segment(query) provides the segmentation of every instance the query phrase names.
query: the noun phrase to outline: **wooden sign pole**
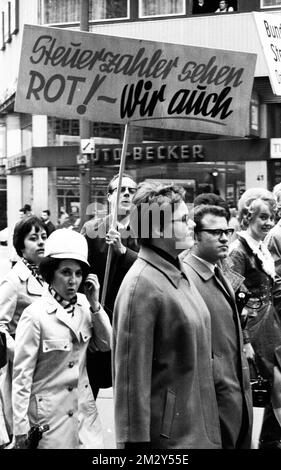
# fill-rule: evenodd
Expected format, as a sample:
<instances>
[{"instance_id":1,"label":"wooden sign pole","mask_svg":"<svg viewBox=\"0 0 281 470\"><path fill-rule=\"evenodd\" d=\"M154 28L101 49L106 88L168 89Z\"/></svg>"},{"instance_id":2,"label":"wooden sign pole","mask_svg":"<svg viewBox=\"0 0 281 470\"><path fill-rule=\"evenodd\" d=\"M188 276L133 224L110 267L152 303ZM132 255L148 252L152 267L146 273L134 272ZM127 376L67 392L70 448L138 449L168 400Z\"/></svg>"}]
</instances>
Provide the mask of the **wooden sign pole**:
<instances>
[{"instance_id":1,"label":"wooden sign pole","mask_svg":"<svg viewBox=\"0 0 281 470\"><path fill-rule=\"evenodd\" d=\"M112 222L112 227L116 228L117 219L119 203L120 196L122 183L122 179L124 171L125 166L127 149L129 133L129 122L125 126L124 136L122 148L120 165L119 170L118 185L117 190L116 201L113 213ZM101 305L104 306L105 304L105 299L106 295L109 276L110 267L112 256L112 245L109 245L108 250L106 264L105 272L104 276L102 293L101 298Z\"/></svg>"}]
</instances>

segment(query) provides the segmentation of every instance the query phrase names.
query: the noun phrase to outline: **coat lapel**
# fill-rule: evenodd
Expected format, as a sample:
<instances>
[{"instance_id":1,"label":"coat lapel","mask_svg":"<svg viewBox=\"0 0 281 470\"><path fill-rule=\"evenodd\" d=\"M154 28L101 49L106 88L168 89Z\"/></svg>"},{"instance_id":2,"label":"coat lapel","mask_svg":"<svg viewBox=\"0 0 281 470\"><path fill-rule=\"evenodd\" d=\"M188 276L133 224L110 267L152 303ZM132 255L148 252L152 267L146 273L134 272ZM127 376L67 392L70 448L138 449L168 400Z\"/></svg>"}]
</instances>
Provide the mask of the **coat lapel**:
<instances>
[{"instance_id":1,"label":"coat lapel","mask_svg":"<svg viewBox=\"0 0 281 470\"><path fill-rule=\"evenodd\" d=\"M27 282L27 290L29 294L41 296L43 287L32 274L28 279Z\"/></svg>"},{"instance_id":2,"label":"coat lapel","mask_svg":"<svg viewBox=\"0 0 281 470\"><path fill-rule=\"evenodd\" d=\"M71 317L66 311L53 297L49 292L46 293L47 301L47 313L55 313L58 320L65 324L73 333L79 342L79 322L78 324L73 322ZM74 315L78 308L77 305L75 309Z\"/></svg>"},{"instance_id":3,"label":"coat lapel","mask_svg":"<svg viewBox=\"0 0 281 470\"><path fill-rule=\"evenodd\" d=\"M235 304L235 298L230 285L227 279L226 279L221 270L221 279L219 280L213 273L210 268L198 259L191 254L188 254L186 258L184 258L183 262L191 266L198 274L203 280L207 281L214 276L217 284L228 300Z\"/></svg>"},{"instance_id":4,"label":"coat lapel","mask_svg":"<svg viewBox=\"0 0 281 470\"><path fill-rule=\"evenodd\" d=\"M20 260L19 260L15 266L14 268L17 274L21 280L27 283L27 290L28 294L34 295L41 296L43 291L43 287L42 286L32 274L31 272L25 264Z\"/></svg>"}]
</instances>

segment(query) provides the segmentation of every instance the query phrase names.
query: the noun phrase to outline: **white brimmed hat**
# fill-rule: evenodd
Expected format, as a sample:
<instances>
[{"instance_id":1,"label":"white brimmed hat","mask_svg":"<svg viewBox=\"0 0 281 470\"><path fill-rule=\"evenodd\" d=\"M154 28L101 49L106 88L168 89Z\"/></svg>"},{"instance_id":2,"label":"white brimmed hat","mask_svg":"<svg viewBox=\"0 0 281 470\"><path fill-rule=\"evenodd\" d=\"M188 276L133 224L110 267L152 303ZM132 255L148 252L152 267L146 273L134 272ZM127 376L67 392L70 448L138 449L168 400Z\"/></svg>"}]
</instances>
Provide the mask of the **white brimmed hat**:
<instances>
[{"instance_id":1,"label":"white brimmed hat","mask_svg":"<svg viewBox=\"0 0 281 470\"><path fill-rule=\"evenodd\" d=\"M51 233L45 243L45 250L44 257L48 256L53 258L64 259L72 259L80 261L84 263L89 266L87 259L88 255L88 247L87 242L84 236L77 232L70 229L62 228L64 229L58 229Z\"/></svg>"}]
</instances>

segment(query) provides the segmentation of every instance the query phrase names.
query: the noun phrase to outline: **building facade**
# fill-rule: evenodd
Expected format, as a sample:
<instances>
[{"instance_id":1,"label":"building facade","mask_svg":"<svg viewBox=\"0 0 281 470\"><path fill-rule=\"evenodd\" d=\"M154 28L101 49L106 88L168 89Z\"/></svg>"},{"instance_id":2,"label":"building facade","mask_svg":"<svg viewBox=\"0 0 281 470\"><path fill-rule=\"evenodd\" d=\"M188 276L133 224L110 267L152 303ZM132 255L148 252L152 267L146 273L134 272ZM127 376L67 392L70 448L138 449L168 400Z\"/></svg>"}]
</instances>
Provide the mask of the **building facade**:
<instances>
[{"instance_id":1,"label":"building facade","mask_svg":"<svg viewBox=\"0 0 281 470\"><path fill-rule=\"evenodd\" d=\"M173 181L185 185L188 202L199 192L217 191L234 207L245 189L252 186L272 187L281 180L281 97L273 94L266 59L256 25L253 12L281 14L281 0L235 0L228 2L233 11L221 14L216 12L220 1L205 0L205 11L200 11L196 0L89 0L89 31L100 34L246 52L257 53L257 62L249 112L249 121L243 138L220 137L216 135L145 127L132 127L126 169L139 181L146 179ZM14 105L23 28L24 24L33 24L69 28L75 31L80 29L80 0L0 0L1 21L0 86L0 229L7 225L12 228L18 219L18 210L26 203L31 204L34 213L40 214L41 210L50 208L54 223L58 220L60 208L64 207L69 214L78 211L81 195L81 173L89 186L89 216L106 211L106 187L109 179L118 171L124 128L117 124L90 122L90 134L95 138L96 150L85 166L79 165L80 137L80 120L61 119L54 116L34 115L14 112Z\"/></svg>"}]
</instances>

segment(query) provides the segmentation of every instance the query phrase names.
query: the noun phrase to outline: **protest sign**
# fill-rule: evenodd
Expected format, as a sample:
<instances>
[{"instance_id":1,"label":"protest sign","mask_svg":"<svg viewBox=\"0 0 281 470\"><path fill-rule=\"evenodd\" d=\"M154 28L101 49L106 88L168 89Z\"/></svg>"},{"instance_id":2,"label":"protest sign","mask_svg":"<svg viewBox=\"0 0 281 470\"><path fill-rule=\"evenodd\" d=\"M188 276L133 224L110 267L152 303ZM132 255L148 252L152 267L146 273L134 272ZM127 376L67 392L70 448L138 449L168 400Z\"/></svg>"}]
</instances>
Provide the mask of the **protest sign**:
<instances>
[{"instance_id":1,"label":"protest sign","mask_svg":"<svg viewBox=\"0 0 281 470\"><path fill-rule=\"evenodd\" d=\"M229 51L108 36L91 33L31 25L26 25L24 30L15 107L16 111L50 115L71 119L85 118L94 121L100 121L156 127L218 134L244 136L246 127L256 59L256 54Z\"/></svg>"}]
</instances>

